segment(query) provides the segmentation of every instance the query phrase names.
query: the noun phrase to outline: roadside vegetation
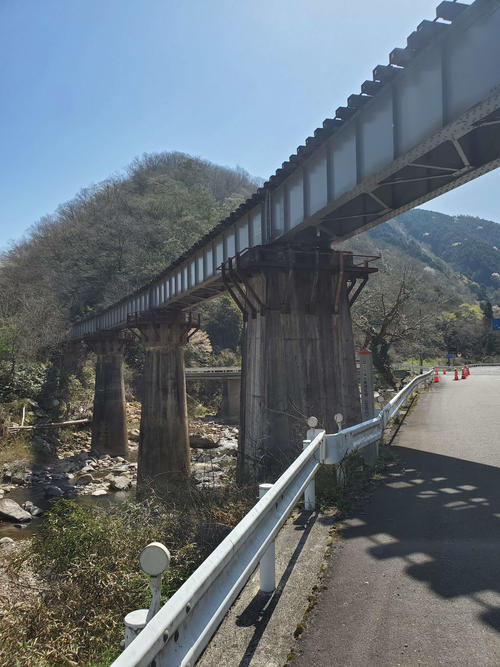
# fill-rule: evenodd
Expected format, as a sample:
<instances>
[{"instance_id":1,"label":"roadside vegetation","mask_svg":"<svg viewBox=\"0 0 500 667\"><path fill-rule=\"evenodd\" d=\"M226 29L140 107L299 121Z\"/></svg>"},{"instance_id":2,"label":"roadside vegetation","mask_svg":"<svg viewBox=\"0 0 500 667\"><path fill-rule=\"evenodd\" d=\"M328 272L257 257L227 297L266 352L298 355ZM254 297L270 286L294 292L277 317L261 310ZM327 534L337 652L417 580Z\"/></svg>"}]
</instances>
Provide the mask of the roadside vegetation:
<instances>
[{"instance_id":1,"label":"roadside vegetation","mask_svg":"<svg viewBox=\"0 0 500 667\"><path fill-rule=\"evenodd\" d=\"M259 185L243 171L223 168L177 152L142 156L124 174L85 190L34 225L31 235L0 255L0 476L11 463L28 459L40 462L85 439L86 434L63 431L38 437L9 427L91 417L96 358L83 346L66 347L63 340L71 322L100 310L151 279L246 199ZM58 665L108 665L119 649L125 612L149 605L147 578L139 572L138 553L152 539L165 543L172 553L172 565L164 581L163 596L170 596L215 545L199 538L201 526L233 526L256 501L254 487L237 487L233 481L213 490L190 485L181 493L143 503L128 503L105 510L65 500L54 502L35 538L8 558L10 575L26 583L25 595L0 592L0 665ZM427 211L415 211L346 242L339 248L361 254L380 255L379 272L372 277L353 308L356 346L372 348L377 374L377 389L390 391L397 385L392 366L405 361L443 363L447 348L455 346L467 361L500 361L500 335L491 332L491 316L500 317L500 278L497 259L500 254L500 225L469 218L454 219ZM198 306L203 326L185 349L186 366L232 366L241 364L242 316L227 294ZM358 455L346 462L350 484L344 489L337 486L331 470L324 469L316 480L320 504L344 506L372 482ZM126 399L136 407L128 429L137 430L144 351L139 340L129 340L125 352ZM217 413L222 399L222 382L188 382L188 407L191 418Z\"/></svg>"},{"instance_id":2,"label":"roadside vegetation","mask_svg":"<svg viewBox=\"0 0 500 667\"><path fill-rule=\"evenodd\" d=\"M148 579L140 570L138 558L145 545L152 541L160 541L168 547L172 555L171 566L164 576L162 591L163 601L171 596L201 562L215 545L217 531L210 537L211 525L233 527L255 502L256 492L254 487L239 487L228 485L222 489L200 490L193 486L183 490L182 497L175 494L166 499L144 503L126 503L105 511L95 507L83 507L70 500L59 499L46 514L40 532L12 560L9 567L12 574L28 565L38 582L39 594L26 602L17 598L9 602L5 600L0 616L0 663L6 667L18 665L35 665L42 667L54 667L76 665L107 665L118 655L124 631L123 616L134 609L148 608L150 600Z\"/></svg>"}]
</instances>

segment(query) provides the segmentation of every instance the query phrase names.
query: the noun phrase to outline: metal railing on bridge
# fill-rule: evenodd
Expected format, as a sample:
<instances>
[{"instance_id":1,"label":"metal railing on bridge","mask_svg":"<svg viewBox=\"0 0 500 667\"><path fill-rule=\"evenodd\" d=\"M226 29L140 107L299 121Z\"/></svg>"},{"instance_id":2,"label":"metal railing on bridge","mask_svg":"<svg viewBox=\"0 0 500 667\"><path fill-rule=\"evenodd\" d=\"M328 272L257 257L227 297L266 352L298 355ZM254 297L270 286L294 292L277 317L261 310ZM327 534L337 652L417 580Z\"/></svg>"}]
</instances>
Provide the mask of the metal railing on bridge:
<instances>
[{"instance_id":1,"label":"metal railing on bridge","mask_svg":"<svg viewBox=\"0 0 500 667\"><path fill-rule=\"evenodd\" d=\"M187 380L206 379L236 379L241 377L241 366L223 367L210 367L185 367L185 376Z\"/></svg>"},{"instance_id":2,"label":"metal railing on bridge","mask_svg":"<svg viewBox=\"0 0 500 667\"><path fill-rule=\"evenodd\" d=\"M388 422L398 415L399 411L418 390L421 384L432 382L433 370L414 378L389 401L375 418L332 434L316 429L310 430L302 452L241 521L158 612L116 660L111 667L145 667L154 660L156 666L193 666L242 589L259 563L261 567L261 586L263 579L269 581L269 572L263 572L262 568L274 568L274 539L300 498L305 497L305 510L314 510L315 498L314 480L321 463L340 465L348 454L379 441Z\"/></svg>"}]
</instances>

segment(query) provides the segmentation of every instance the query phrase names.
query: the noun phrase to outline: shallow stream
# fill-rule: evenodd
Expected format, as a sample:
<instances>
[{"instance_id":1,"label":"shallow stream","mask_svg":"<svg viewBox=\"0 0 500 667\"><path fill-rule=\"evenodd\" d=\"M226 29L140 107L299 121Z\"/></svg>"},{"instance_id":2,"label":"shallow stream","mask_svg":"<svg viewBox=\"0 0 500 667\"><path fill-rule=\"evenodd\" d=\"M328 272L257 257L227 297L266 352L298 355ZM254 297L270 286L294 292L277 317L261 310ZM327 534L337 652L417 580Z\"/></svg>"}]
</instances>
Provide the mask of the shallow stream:
<instances>
[{"instance_id":1,"label":"shallow stream","mask_svg":"<svg viewBox=\"0 0 500 667\"><path fill-rule=\"evenodd\" d=\"M135 487L127 491L121 491L111 492L102 496L82 495L78 495L72 498L78 505L87 506L94 506L104 508L108 508L116 504L120 504L127 500L131 500L135 499ZM5 497L17 502L21 507L26 501L30 501L45 511L57 498L47 498L43 486L33 486L29 487L20 487L8 493ZM0 538L5 537L9 537L15 540L20 540L29 538L36 534L42 524L43 516L35 517L31 521L24 523L0 522Z\"/></svg>"}]
</instances>

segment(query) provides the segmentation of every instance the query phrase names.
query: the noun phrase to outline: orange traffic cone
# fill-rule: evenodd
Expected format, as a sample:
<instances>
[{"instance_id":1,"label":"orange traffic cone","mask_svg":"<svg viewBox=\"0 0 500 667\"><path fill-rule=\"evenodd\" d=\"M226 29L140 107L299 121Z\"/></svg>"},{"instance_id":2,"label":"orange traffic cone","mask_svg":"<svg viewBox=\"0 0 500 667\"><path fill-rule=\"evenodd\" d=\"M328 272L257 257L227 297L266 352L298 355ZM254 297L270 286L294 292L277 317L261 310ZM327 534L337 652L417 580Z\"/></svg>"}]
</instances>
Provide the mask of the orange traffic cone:
<instances>
[{"instance_id":1,"label":"orange traffic cone","mask_svg":"<svg viewBox=\"0 0 500 667\"><path fill-rule=\"evenodd\" d=\"M434 381L435 383L439 382L438 370L439 369L435 368L434 375Z\"/></svg>"},{"instance_id":2,"label":"orange traffic cone","mask_svg":"<svg viewBox=\"0 0 500 667\"><path fill-rule=\"evenodd\" d=\"M465 372L465 368L466 367L462 368L462 373L461 378L462 380L467 378L466 371Z\"/></svg>"},{"instance_id":3,"label":"orange traffic cone","mask_svg":"<svg viewBox=\"0 0 500 667\"><path fill-rule=\"evenodd\" d=\"M446 375L446 369L443 369L443 375Z\"/></svg>"},{"instance_id":4,"label":"orange traffic cone","mask_svg":"<svg viewBox=\"0 0 500 667\"><path fill-rule=\"evenodd\" d=\"M465 366L466 376L468 377L470 375L470 371L468 366L466 364Z\"/></svg>"},{"instance_id":5,"label":"orange traffic cone","mask_svg":"<svg viewBox=\"0 0 500 667\"><path fill-rule=\"evenodd\" d=\"M455 375L453 379L455 380L453 381L458 381L459 379L458 375L458 371L459 370L455 369Z\"/></svg>"}]
</instances>

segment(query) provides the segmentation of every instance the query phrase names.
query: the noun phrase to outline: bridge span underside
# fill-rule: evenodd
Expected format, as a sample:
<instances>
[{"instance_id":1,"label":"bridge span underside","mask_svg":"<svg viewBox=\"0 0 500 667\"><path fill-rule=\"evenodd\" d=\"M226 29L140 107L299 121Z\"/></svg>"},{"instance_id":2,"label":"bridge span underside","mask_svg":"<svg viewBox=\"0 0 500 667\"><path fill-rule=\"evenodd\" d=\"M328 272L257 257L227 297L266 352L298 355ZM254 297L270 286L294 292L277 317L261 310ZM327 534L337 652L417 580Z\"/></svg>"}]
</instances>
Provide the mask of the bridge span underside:
<instances>
[{"instance_id":1,"label":"bridge span underside","mask_svg":"<svg viewBox=\"0 0 500 667\"><path fill-rule=\"evenodd\" d=\"M364 81L359 92L348 97L347 105L338 108L334 118L327 119L252 197L151 282L98 315L73 325L70 337L76 341L103 331L120 332L139 316L153 319L168 310L178 314L231 287L222 269L234 274L236 264L260 248L286 253L301 250L312 253L326 252L331 244L366 230L499 166L500 161L500 0L477 0L469 6L459 2L440 2L435 21L423 21L407 39L406 46L392 50L388 63L374 68L372 80ZM249 410L259 423L269 423L273 401L283 407L289 398L274 392L295 391L314 395L307 369L292 381L277 384L264 376L279 369L271 362L280 349L275 343L288 335L286 307L275 322L270 294L261 294L257 286L273 282L263 266L259 275L245 281L233 281L233 294L247 318L244 355L243 386L250 386L248 375L259 367L263 378L258 401L242 390L242 422L247 430ZM334 366L352 344L349 309L342 306L336 314L343 348L338 350ZM341 275L328 301L345 304L344 290L351 287ZM306 358L310 341L304 329L294 333L304 338L297 345L296 355ZM316 290L316 269L311 263L309 277L302 272L303 281ZM171 372L172 382L182 388L179 363ZM345 369L340 361L341 378L354 377L354 368ZM322 409L315 400L301 402L310 411ZM290 359L285 352L280 370L290 366ZM270 433L254 436L271 442L275 436ZM321 336L331 336L331 327L323 326ZM260 335L270 347L258 347L257 340ZM342 403L335 400L331 409L342 411ZM345 388L335 387L335 396L341 396ZM325 340L315 350L323 355ZM307 357L312 368L322 364ZM261 304L254 303L254 292L260 295ZM269 362L266 366L257 355L265 355ZM184 411L184 402L180 399L176 409ZM276 330L272 338L266 338L270 329ZM288 268L291 277L298 267ZM345 387L355 384L346 379Z\"/></svg>"}]
</instances>

